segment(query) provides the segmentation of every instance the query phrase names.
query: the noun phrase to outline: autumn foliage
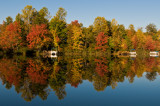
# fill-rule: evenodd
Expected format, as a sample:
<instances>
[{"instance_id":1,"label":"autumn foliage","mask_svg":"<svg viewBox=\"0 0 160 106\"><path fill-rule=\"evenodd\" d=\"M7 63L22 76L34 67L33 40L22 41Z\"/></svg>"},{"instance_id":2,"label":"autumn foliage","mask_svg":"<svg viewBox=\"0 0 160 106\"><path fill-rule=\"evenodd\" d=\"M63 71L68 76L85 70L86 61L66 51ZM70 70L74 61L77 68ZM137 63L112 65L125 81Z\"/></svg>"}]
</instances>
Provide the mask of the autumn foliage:
<instances>
[{"instance_id":1,"label":"autumn foliage","mask_svg":"<svg viewBox=\"0 0 160 106\"><path fill-rule=\"evenodd\" d=\"M46 36L48 33L49 33L46 25L44 24L40 24L42 25L38 25L32 26L30 33L27 35L27 40L29 43L28 47L31 49L36 48L34 49L38 49L42 46L44 46L42 45L50 39Z\"/></svg>"},{"instance_id":2,"label":"autumn foliage","mask_svg":"<svg viewBox=\"0 0 160 106\"><path fill-rule=\"evenodd\" d=\"M138 39L136 35L134 35L131 40L132 40L133 47L136 49L138 45Z\"/></svg>"},{"instance_id":3,"label":"autumn foliage","mask_svg":"<svg viewBox=\"0 0 160 106\"><path fill-rule=\"evenodd\" d=\"M0 75L1 77L7 79L5 80L9 82L9 83L14 85L17 86L20 84L21 74L20 74L22 70L23 69L20 69L16 63L17 62L13 62L13 60L7 59L1 59L0 64Z\"/></svg>"},{"instance_id":4,"label":"autumn foliage","mask_svg":"<svg viewBox=\"0 0 160 106\"><path fill-rule=\"evenodd\" d=\"M67 12L64 8L59 8L55 16L51 18L50 13L46 7L44 7L38 11L30 5L28 5L22 9L22 13L17 14L14 22L11 16L6 18L0 26L0 50L8 51L11 50L15 53L16 52L22 52L22 50L25 55L26 50L45 50L54 49L60 52L76 52L80 51L80 52L84 51L86 52L90 51L94 53L96 51L104 52L109 51L113 52L122 51L129 51L135 49L136 51L139 50L154 51L152 50L160 51L160 32L154 24L150 24L146 26L146 32L143 32L143 28L138 28L137 31L132 23L127 29L123 24L119 24L116 19L108 20L104 17L99 16L95 18L94 23L88 27L84 27L82 23L81 24L78 20L72 21L69 25L66 20Z\"/></svg>"},{"instance_id":5,"label":"autumn foliage","mask_svg":"<svg viewBox=\"0 0 160 106\"><path fill-rule=\"evenodd\" d=\"M146 39L145 48L148 50L154 50L156 48L156 44L154 40L153 40L151 36L147 36Z\"/></svg>"},{"instance_id":6,"label":"autumn foliage","mask_svg":"<svg viewBox=\"0 0 160 106\"><path fill-rule=\"evenodd\" d=\"M22 45L21 30L20 24L17 22L13 22L15 23L10 23L10 24L6 26L4 33L3 31L2 34L4 36L0 36L0 43L3 49L13 49L13 50L17 48Z\"/></svg>"},{"instance_id":7,"label":"autumn foliage","mask_svg":"<svg viewBox=\"0 0 160 106\"><path fill-rule=\"evenodd\" d=\"M103 59L95 59L96 65L96 72L97 72L99 76L103 77L105 73L109 72L108 71L107 61L104 57Z\"/></svg>"},{"instance_id":8,"label":"autumn foliage","mask_svg":"<svg viewBox=\"0 0 160 106\"><path fill-rule=\"evenodd\" d=\"M84 36L83 31L81 25L78 21L79 20L74 20L76 21L72 21L68 26L68 38L69 36L68 43L69 45L68 46L75 50L83 50L83 46L84 44L83 39L84 41Z\"/></svg>"},{"instance_id":9,"label":"autumn foliage","mask_svg":"<svg viewBox=\"0 0 160 106\"><path fill-rule=\"evenodd\" d=\"M48 79L48 75L45 73L48 72L48 69L45 69L40 65L34 61L32 60L28 60L28 68L27 66L26 71L29 77L33 83L35 83L42 84L42 85L46 84L46 80Z\"/></svg>"},{"instance_id":10,"label":"autumn foliage","mask_svg":"<svg viewBox=\"0 0 160 106\"><path fill-rule=\"evenodd\" d=\"M100 32L96 38L96 42L97 41L95 49L97 50L98 49L103 51L107 51L106 50L108 47L107 43L108 41L108 36L106 34L105 36L103 32Z\"/></svg>"}]
</instances>

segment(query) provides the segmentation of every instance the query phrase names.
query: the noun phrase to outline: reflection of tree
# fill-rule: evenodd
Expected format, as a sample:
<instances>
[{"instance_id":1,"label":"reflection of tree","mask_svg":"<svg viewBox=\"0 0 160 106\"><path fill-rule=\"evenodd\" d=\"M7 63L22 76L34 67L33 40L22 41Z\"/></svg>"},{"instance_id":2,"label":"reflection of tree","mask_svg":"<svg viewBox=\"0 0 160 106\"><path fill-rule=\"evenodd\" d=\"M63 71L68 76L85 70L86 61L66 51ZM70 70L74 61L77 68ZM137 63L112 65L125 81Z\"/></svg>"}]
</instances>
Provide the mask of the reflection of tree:
<instances>
[{"instance_id":1,"label":"reflection of tree","mask_svg":"<svg viewBox=\"0 0 160 106\"><path fill-rule=\"evenodd\" d=\"M42 100L46 100L49 94L49 91L51 90L49 90L47 85L33 84L31 85L32 93L32 94L36 95L40 95L39 96Z\"/></svg>"},{"instance_id":2,"label":"reflection of tree","mask_svg":"<svg viewBox=\"0 0 160 106\"><path fill-rule=\"evenodd\" d=\"M60 87L56 89L55 88L55 93L57 96L59 100L65 99L63 98L66 96L65 85L61 87Z\"/></svg>"},{"instance_id":3,"label":"reflection of tree","mask_svg":"<svg viewBox=\"0 0 160 106\"><path fill-rule=\"evenodd\" d=\"M12 84L16 86L18 86L20 83L21 75L21 71L22 71L19 67L17 63L13 60L9 59L1 59L0 64L0 75L2 79L2 81L5 81L2 83L6 83L6 88L11 88Z\"/></svg>"},{"instance_id":4,"label":"reflection of tree","mask_svg":"<svg viewBox=\"0 0 160 106\"><path fill-rule=\"evenodd\" d=\"M101 59L95 59L96 63L96 71L99 75L99 76L103 77L105 73L107 73L108 72L107 67L108 69L107 62L107 61L104 57L101 61Z\"/></svg>"},{"instance_id":5,"label":"reflection of tree","mask_svg":"<svg viewBox=\"0 0 160 106\"><path fill-rule=\"evenodd\" d=\"M60 100L64 98L66 95L65 89L66 79L66 71L64 67L65 65L65 63L61 62L62 63L58 63L57 60L55 63L54 61L53 70L50 76L49 83L50 87L54 90L52 91L55 91L55 93ZM59 66L62 65L61 67Z\"/></svg>"},{"instance_id":6,"label":"reflection of tree","mask_svg":"<svg viewBox=\"0 0 160 106\"><path fill-rule=\"evenodd\" d=\"M136 69L136 66L135 65L131 65L133 64L132 60L128 59L129 60L125 63L127 63L126 66L126 76L131 84L132 83L134 82L134 78L136 75L134 69Z\"/></svg>"},{"instance_id":7,"label":"reflection of tree","mask_svg":"<svg viewBox=\"0 0 160 106\"><path fill-rule=\"evenodd\" d=\"M30 101L36 97L38 95L42 100L46 100L48 95L49 89L47 87L49 86L44 85L29 83L31 82L27 80L29 79L25 79L23 87L21 87L20 92L23 94L21 96L25 99L23 100Z\"/></svg>"},{"instance_id":8,"label":"reflection of tree","mask_svg":"<svg viewBox=\"0 0 160 106\"><path fill-rule=\"evenodd\" d=\"M23 100L30 101L34 98L35 98L35 95L33 95L31 89L30 88L30 84L28 80L26 79L25 79L23 87L20 89L20 92L23 94L21 96L25 99Z\"/></svg>"},{"instance_id":9,"label":"reflection of tree","mask_svg":"<svg viewBox=\"0 0 160 106\"><path fill-rule=\"evenodd\" d=\"M96 76L94 78L93 76L94 84L93 82L94 88L98 91L104 91L107 86L108 82L108 77L104 77Z\"/></svg>"},{"instance_id":10,"label":"reflection of tree","mask_svg":"<svg viewBox=\"0 0 160 106\"><path fill-rule=\"evenodd\" d=\"M135 76L140 77L142 77L144 72L147 72L146 77L148 79L152 81L156 79L157 74L160 70L158 66L158 65L160 62L158 60L160 59L152 58L137 58L133 60L129 59L119 58L115 58L106 61L103 57L103 59L96 59L97 64L96 65L96 71L100 77L98 78L99 77L95 74L94 73L93 82L94 82L93 84L96 90L99 91L103 91L107 86L111 86L114 89L117 85L118 82L123 82L125 79L125 77L128 78L129 82L132 83L133 83L134 79ZM104 71L104 67L108 70L109 71ZM107 61L108 61L108 63L106 63ZM102 66L105 65L107 66ZM108 64L108 67L107 65Z\"/></svg>"},{"instance_id":11,"label":"reflection of tree","mask_svg":"<svg viewBox=\"0 0 160 106\"><path fill-rule=\"evenodd\" d=\"M96 76L93 76L94 84L93 82L94 88L98 91L104 91L104 90L107 86L109 78L106 74L107 72L108 74L108 69L107 62L106 58L101 58L103 59L95 59L96 64L96 68L95 69L97 73L97 74L94 75Z\"/></svg>"},{"instance_id":12,"label":"reflection of tree","mask_svg":"<svg viewBox=\"0 0 160 106\"><path fill-rule=\"evenodd\" d=\"M146 71L151 72L154 66L155 68L157 64L156 65L156 61L155 58L151 57L153 58L147 58L145 59Z\"/></svg>"},{"instance_id":13,"label":"reflection of tree","mask_svg":"<svg viewBox=\"0 0 160 106\"><path fill-rule=\"evenodd\" d=\"M33 99L38 95L42 100L46 100L48 96L50 91L48 87L50 87L54 91L56 96L60 99L64 99L67 94L65 90L66 84L70 84L71 86L78 87L78 85L82 83L83 79L93 83L95 90L99 91L103 91L109 86L115 89L119 82L123 82L126 79L128 79L130 83L133 83L136 76L139 78L143 76L145 72L146 73L145 77L150 81L154 81L157 77L157 73L160 73L160 58L150 58L152 57L147 58L143 57L144 58L137 58L133 59L129 58L98 58L92 57L87 59L80 57L74 57L64 57L59 57L58 60L50 61L43 59L30 59L32 58L24 59L26 58L1 59L0 64L0 77L2 81L5 85L7 89L10 89L13 85L17 93L21 93L22 98L27 101L31 101Z\"/></svg>"},{"instance_id":14,"label":"reflection of tree","mask_svg":"<svg viewBox=\"0 0 160 106\"><path fill-rule=\"evenodd\" d=\"M46 73L50 70L48 68L41 66L41 63L37 63L37 62L30 59L29 61L28 59L28 68L27 66L26 71L29 77L33 83L36 83L44 85L48 82L46 82L48 78L48 74Z\"/></svg>"},{"instance_id":15,"label":"reflection of tree","mask_svg":"<svg viewBox=\"0 0 160 106\"><path fill-rule=\"evenodd\" d=\"M118 58L114 58L109 62L109 66L110 76L111 74L110 79L110 84L109 84L113 89L117 86L117 82L123 82L126 74L126 70L127 68L128 70L128 65L126 69L126 66L127 61L123 59Z\"/></svg>"},{"instance_id":16,"label":"reflection of tree","mask_svg":"<svg viewBox=\"0 0 160 106\"><path fill-rule=\"evenodd\" d=\"M127 76L126 76L131 84L132 83L134 82L135 73L130 70L127 71Z\"/></svg>"},{"instance_id":17,"label":"reflection of tree","mask_svg":"<svg viewBox=\"0 0 160 106\"><path fill-rule=\"evenodd\" d=\"M48 69L51 69L47 67L42 61L38 60L36 60L28 59L27 64L28 65L26 69L27 76L25 82L26 80L26 86L23 86L22 94L25 94L21 96L23 96L27 99L25 100L30 100L34 98L37 95L43 100L47 99L48 94L49 90L47 89L48 85L47 81L49 77L50 70Z\"/></svg>"},{"instance_id":18,"label":"reflection of tree","mask_svg":"<svg viewBox=\"0 0 160 106\"><path fill-rule=\"evenodd\" d=\"M2 80L3 84L6 84L6 88L9 89L14 85L17 93L22 93L22 95L21 95L26 101L30 101L38 95L39 96L44 100L47 99L48 93L49 92L48 87L47 81L49 76L49 71L50 73L48 66L41 61L36 59L28 59L28 61L26 61L22 58L18 58L14 59L15 58L11 59L1 59L0 64L0 77Z\"/></svg>"},{"instance_id":19,"label":"reflection of tree","mask_svg":"<svg viewBox=\"0 0 160 106\"><path fill-rule=\"evenodd\" d=\"M144 72L145 72L146 68L145 63L144 65L144 60L143 60L136 58L133 62L132 66L132 70L136 75L138 78L142 77Z\"/></svg>"},{"instance_id":20,"label":"reflection of tree","mask_svg":"<svg viewBox=\"0 0 160 106\"><path fill-rule=\"evenodd\" d=\"M72 87L73 85L76 89L81 82L82 84L82 74L83 64L84 62L82 58L78 58L80 59L72 59L70 64L71 64L70 70L69 70L67 78L67 82L72 84L71 85Z\"/></svg>"},{"instance_id":21,"label":"reflection of tree","mask_svg":"<svg viewBox=\"0 0 160 106\"><path fill-rule=\"evenodd\" d=\"M153 71L155 72L147 72L146 77L148 79L151 81L154 81L156 79L157 73L158 72Z\"/></svg>"}]
</instances>

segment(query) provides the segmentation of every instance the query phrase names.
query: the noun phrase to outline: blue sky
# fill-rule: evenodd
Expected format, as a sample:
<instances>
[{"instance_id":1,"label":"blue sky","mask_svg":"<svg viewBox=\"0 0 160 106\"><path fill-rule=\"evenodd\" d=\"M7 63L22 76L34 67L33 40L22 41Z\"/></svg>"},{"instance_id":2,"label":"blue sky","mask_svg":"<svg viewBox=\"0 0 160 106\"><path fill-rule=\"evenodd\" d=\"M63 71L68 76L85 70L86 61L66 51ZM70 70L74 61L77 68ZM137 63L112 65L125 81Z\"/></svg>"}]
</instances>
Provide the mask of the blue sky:
<instances>
[{"instance_id":1,"label":"blue sky","mask_svg":"<svg viewBox=\"0 0 160 106\"><path fill-rule=\"evenodd\" d=\"M97 16L102 16L106 18L108 20L112 20L114 17L118 22L120 24L124 24L126 28L130 25L128 24L134 24L136 29L140 27L144 27L143 28L150 23L154 23L157 27L159 30L160 28L160 1L158 0L3 0L1 1L0 10L0 24L7 16L11 16L13 19L18 14L16 13L21 13L21 10L27 5L32 5L36 10L40 10L44 6L48 8L52 16L54 16L59 7L62 7L66 9L68 13L67 18L67 23L69 23L74 20L79 20L79 22L82 22L84 26L88 27L89 25L93 24L94 20Z\"/></svg>"}]
</instances>

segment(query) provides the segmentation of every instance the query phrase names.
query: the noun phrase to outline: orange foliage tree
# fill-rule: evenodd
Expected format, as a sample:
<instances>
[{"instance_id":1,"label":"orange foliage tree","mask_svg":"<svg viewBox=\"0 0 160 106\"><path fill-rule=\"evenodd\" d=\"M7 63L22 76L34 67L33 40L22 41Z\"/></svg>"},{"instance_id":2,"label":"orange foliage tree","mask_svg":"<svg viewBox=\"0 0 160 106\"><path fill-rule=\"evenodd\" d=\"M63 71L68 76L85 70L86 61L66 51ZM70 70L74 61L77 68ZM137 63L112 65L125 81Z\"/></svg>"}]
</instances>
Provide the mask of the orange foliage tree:
<instances>
[{"instance_id":1,"label":"orange foliage tree","mask_svg":"<svg viewBox=\"0 0 160 106\"><path fill-rule=\"evenodd\" d=\"M19 48L22 44L21 31L21 29L20 24L17 22L13 22L15 23L9 23L11 24L7 25L4 31L0 37L0 43L3 49L13 49L13 50L17 48L18 50L18 46Z\"/></svg>"},{"instance_id":2,"label":"orange foliage tree","mask_svg":"<svg viewBox=\"0 0 160 106\"><path fill-rule=\"evenodd\" d=\"M150 50L154 50L156 47L155 42L152 38L151 36L147 36L146 38L145 49Z\"/></svg>"},{"instance_id":3,"label":"orange foliage tree","mask_svg":"<svg viewBox=\"0 0 160 106\"><path fill-rule=\"evenodd\" d=\"M138 37L135 35L134 35L131 40L132 42L133 47L136 49L138 45Z\"/></svg>"}]
</instances>

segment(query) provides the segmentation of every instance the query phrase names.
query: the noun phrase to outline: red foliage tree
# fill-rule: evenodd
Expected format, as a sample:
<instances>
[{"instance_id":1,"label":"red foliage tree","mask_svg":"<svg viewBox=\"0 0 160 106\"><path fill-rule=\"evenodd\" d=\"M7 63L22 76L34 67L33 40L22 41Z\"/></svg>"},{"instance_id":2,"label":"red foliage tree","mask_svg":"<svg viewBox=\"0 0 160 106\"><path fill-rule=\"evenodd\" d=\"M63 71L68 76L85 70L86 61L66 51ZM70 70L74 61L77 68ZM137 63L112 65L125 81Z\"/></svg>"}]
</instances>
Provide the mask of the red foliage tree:
<instances>
[{"instance_id":1,"label":"red foliage tree","mask_svg":"<svg viewBox=\"0 0 160 106\"><path fill-rule=\"evenodd\" d=\"M4 33L3 31L1 36L0 39L0 45L1 45L3 49L13 49L13 50L17 48L18 50L18 47L22 45L21 31L21 27L19 23L17 22L13 22L15 23L12 23L6 26Z\"/></svg>"},{"instance_id":2,"label":"red foliage tree","mask_svg":"<svg viewBox=\"0 0 160 106\"><path fill-rule=\"evenodd\" d=\"M32 27L30 32L27 36L27 40L29 43L28 47L31 49L36 48L34 49L38 49L41 48L44 43L48 40L50 39L46 36L49 32L45 24L40 24L42 25L36 25Z\"/></svg>"},{"instance_id":3,"label":"red foliage tree","mask_svg":"<svg viewBox=\"0 0 160 106\"><path fill-rule=\"evenodd\" d=\"M73 26L81 27L79 26L81 26L78 21L79 20L74 20L76 21L72 21L71 24Z\"/></svg>"},{"instance_id":4,"label":"red foliage tree","mask_svg":"<svg viewBox=\"0 0 160 106\"><path fill-rule=\"evenodd\" d=\"M103 32L100 32L96 38L96 42L97 41L95 49L97 50L97 49L101 50L106 51L106 50L108 47L107 42L108 44L108 36L106 34L105 36Z\"/></svg>"}]
</instances>

